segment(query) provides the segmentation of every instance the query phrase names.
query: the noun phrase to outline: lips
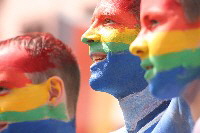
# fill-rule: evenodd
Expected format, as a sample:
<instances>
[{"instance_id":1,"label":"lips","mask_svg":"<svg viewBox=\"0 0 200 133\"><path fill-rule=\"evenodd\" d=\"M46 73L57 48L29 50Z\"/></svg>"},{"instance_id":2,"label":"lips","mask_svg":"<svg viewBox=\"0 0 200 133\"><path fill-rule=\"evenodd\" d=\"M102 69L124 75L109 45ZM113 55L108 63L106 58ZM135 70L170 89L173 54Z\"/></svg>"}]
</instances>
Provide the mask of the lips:
<instances>
[{"instance_id":1,"label":"lips","mask_svg":"<svg viewBox=\"0 0 200 133\"><path fill-rule=\"evenodd\" d=\"M151 70L155 67L151 64L146 64L142 63L141 65L144 70L149 71L147 70Z\"/></svg>"},{"instance_id":2,"label":"lips","mask_svg":"<svg viewBox=\"0 0 200 133\"><path fill-rule=\"evenodd\" d=\"M91 53L90 56L93 62L95 63L100 62L106 59L107 55L107 54L100 52L94 52L96 53Z\"/></svg>"},{"instance_id":3,"label":"lips","mask_svg":"<svg viewBox=\"0 0 200 133\"><path fill-rule=\"evenodd\" d=\"M143 69L148 70L152 70L154 67L151 61L149 60L142 60L141 65Z\"/></svg>"},{"instance_id":4,"label":"lips","mask_svg":"<svg viewBox=\"0 0 200 133\"><path fill-rule=\"evenodd\" d=\"M144 76L146 80L149 80L154 77L152 76L155 76L155 74L154 70L155 72L155 67L152 62L148 59L146 60L142 60L141 64L142 68L146 71Z\"/></svg>"},{"instance_id":5,"label":"lips","mask_svg":"<svg viewBox=\"0 0 200 133\"><path fill-rule=\"evenodd\" d=\"M0 131L4 130L6 127L7 129L8 123L4 122L0 122Z\"/></svg>"},{"instance_id":6,"label":"lips","mask_svg":"<svg viewBox=\"0 0 200 133\"><path fill-rule=\"evenodd\" d=\"M151 65L143 67L147 70L149 70L153 69L153 65Z\"/></svg>"}]
</instances>

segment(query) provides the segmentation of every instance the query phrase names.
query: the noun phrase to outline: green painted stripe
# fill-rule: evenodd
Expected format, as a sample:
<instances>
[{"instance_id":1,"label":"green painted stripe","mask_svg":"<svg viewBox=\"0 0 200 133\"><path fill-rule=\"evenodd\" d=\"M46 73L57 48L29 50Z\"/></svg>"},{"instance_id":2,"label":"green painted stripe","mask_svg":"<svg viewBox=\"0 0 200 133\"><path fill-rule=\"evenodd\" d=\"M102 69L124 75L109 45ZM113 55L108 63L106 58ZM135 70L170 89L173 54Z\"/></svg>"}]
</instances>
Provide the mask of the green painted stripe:
<instances>
[{"instance_id":1,"label":"green painted stripe","mask_svg":"<svg viewBox=\"0 0 200 133\"><path fill-rule=\"evenodd\" d=\"M128 50L130 45L129 44L125 44L121 42L115 43L117 42L108 42L104 43L98 42L94 42L89 45L90 47L90 53L95 52L103 52L105 53L112 52L116 53L114 52L119 52L123 51Z\"/></svg>"},{"instance_id":2,"label":"green painted stripe","mask_svg":"<svg viewBox=\"0 0 200 133\"><path fill-rule=\"evenodd\" d=\"M66 111L66 109L65 104L59 104L59 105L55 107L56 106L50 106L46 105L41 107L34 110L32 110L25 112L5 112L0 114L0 121L13 122L19 122L30 121L41 120L49 118L60 120L67 120Z\"/></svg>"},{"instance_id":3,"label":"green painted stripe","mask_svg":"<svg viewBox=\"0 0 200 133\"><path fill-rule=\"evenodd\" d=\"M151 62L153 63L155 69L151 70L150 70L145 74L145 78L149 80L150 79L157 73L160 72L168 70L182 66L182 67L187 68L192 68L200 66L200 48L197 48L199 49L185 50L180 52L176 52L168 54L166 54L158 56L152 56L149 58L142 61L142 65L148 64L147 65Z\"/></svg>"},{"instance_id":4,"label":"green painted stripe","mask_svg":"<svg viewBox=\"0 0 200 133\"><path fill-rule=\"evenodd\" d=\"M119 43L113 42L105 42L107 43L103 44L103 47L106 53L111 52L116 53L114 52L119 52L123 51L128 50L130 45L122 43L123 42L117 42Z\"/></svg>"},{"instance_id":5,"label":"green painted stripe","mask_svg":"<svg viewBox=\"0 0 200 133\"><path fill-rule=\"evenodd\" d=\"M103 48L103 47L102 43L98 42L94 42L89 45L90 49L90 53L97 52L101 52L106 53Z\"/></svg>"}]
</instances>

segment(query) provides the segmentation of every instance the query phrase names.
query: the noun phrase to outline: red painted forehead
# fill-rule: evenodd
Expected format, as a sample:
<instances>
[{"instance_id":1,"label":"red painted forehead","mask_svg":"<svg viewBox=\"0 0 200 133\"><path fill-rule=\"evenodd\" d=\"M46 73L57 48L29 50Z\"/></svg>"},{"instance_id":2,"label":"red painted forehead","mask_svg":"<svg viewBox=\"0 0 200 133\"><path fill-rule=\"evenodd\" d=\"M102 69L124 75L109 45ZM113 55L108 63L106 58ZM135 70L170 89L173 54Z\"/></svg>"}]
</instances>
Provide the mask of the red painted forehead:
<instances>
[{"instance_id":1,"label":"red painted forehead","mask_svg":"<svg viewBox=\"0 0 200 133\"><path fill-rule=\"evenodd\" d=\"M149 10L156 9L154 10L161 9L167 11L169 9L176 9L176 8L180 9L181 6L180 3L176 2L179 0L141 0L141 11L142 13L147 11Z\"/></svg>"},{"instance_id":2,"label":"red painted forehead","mask_svg":"<svg viewBox=\"0 0 200 133\"><path fill-rule=\"evenodd\" d=\"M103 10L104 8L104 10L108 8L108 9L112 10L121 9L126 10L130 10L132 5L133 5L134 1L135 0L103 0L99 1L99 3L97 4L97 8L101 9L100 8Z\"/></svg>"},{"instance_id":3,"label":"red painted forehead","mask_svg":"<svg viewBox=\"0 0 200 133\"><path fill-rule=\"evenodd\" d=\"M29 73L34 72L39 72L44 71L50 68L54 68L56 66L52 63L51 63L48 56L43 54L39 56L33 57L35 56L29 56L29 55L26 50L22 47L20 47L16 45L11 44L9 45L1 46L0 49L0 69L7 68L12 68L17 69L23 72Z\"/></svg>"},{"instance_id":4,"label":"red painted forehead","mask_svg":"<svg viewBox=\"0 0 200 133\"><path fill-rule=\"evenodd\" d=\"M122 15L126 13L126 15L129 11L130 13L135 12L133 11L137 9L136 8L139 10L139 0L101 0L97 5L97 6L94 13L95 16L100 15L98 14L105 15L113 15L118 14ZM136 7L134 7L135 5Z\"/></svg>"},{"instance_id":5,"label":"red painted forehead","mask_svg":"<svg viewBox=\"0 0 200 133\"><path fill-rule=\"evenodd\" d=\"M163 26L162 27L165 31L170 30L182 30L198 28L200 25L199 21L192 23L186 18L186 13L181 3L176 0L142 0L141 3L141 23L143 27L145 25L145 21L156 20L160 23L157 27Z\"/></svg>"},{"instance_id":6,"label":"red painted forehead","mask_svg":"<svg viewBox=\"0 0 200 133\"><path fill-rule=\"evenodd\" d=\"M102 21L106 18L112 19L113 20L119 24L124 24L126 27L133 28L133 25L139 23L139 16L140 0L101 0L97 5L97 7L96 7L93 15L92 22L97 19L101 21L102 19Z\"/></svg>"}]
</instances>

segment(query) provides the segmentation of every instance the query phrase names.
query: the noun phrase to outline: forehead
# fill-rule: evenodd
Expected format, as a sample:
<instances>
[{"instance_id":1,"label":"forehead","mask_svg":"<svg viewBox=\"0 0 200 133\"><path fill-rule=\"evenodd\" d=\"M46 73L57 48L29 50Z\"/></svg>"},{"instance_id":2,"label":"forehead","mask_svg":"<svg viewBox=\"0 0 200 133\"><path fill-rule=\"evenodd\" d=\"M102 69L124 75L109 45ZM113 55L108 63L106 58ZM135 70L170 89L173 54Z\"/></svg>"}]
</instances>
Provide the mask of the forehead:
<instances>
[{"instance_id":1,"label":"forehead","mask_svg":"<svg viewBox=\"0 0 200 133\"><path fill-rule=\"evenodd\" d=\"M23 72L18 69L16 69L11 67L7 68L9 67L5 68L7 67L0 67L0 86L3 86L9 88L19 88L23 87L28 83L32 83L30 79L27 78Z\"/></svg>"},{"instance_id":2,"label":"forehead","mask_svg":"<svg viewBox=\"0 0 200 133\"><path fill-rule=\"evenodd\" d=\"M119 10L127 11L131 10L131 6L133 5L133 0L103 0L99 1L96 8L95 9L94 15L98 15L100 13L106 15L111 14L115 14L119 12L121 11Z\"/></svg>"},{"instance_id":3,"label":"forehead","mask_svg":"<svg viewBox=\"0 0 200 133\"><path fill-rule=\"evenodd\" d=\"M48 56L44 55L38 56L30 56L24 48L20 48L20 47L16 45L10 44L11 45L1 46L0 49L0 70L2 69L9 68L13 68L19 70L23 72L28 72L26 73L33 72L38 72L43 71L49 68L53 68L54 67L53 63L50 62Z\"/></svg>"},{"instance_id":4,"label":"forehead","mask_svg":"<svg viewBox=\"0 0 200 133\"><path fill-rule=\"evenodd\" d=\"M141 0L141 12L145 12L151 10L155 9L153 10L160 9L168 11L166 10L170 9L177 9L175 8L180 7L180 3L176 1L179 1L177 0Z\"/></svg>"}]
</instances>

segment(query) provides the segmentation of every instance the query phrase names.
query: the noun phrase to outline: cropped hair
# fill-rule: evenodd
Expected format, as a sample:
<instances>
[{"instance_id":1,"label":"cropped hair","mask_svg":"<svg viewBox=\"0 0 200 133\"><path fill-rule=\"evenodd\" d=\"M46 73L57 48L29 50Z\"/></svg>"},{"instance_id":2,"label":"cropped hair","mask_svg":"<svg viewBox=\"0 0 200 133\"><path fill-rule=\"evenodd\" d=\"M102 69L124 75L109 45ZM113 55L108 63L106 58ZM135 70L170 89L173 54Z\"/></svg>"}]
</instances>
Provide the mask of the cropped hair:
<instances>
[{"instance_id":1,"label":"cropped hair","mask_svg":"<svg viewBox=\"0 0 200 133\"><path fill-rule=\"evenodd\" d=\"M130 5L129 9L131 9L131 12L135 15L136 19L138 22L139 25L140 23L140 8L141 0L132 0L132 4Z\"/></svg>"},{"instance_id":2,"label":"cropped hair","mask_svg":"<svg viewBox=\"0 0 200 133\"><path fill-rule=\"evenodd\" d=\"M190 22L194 22L200 20L200 0L179 0L180 3L183 7L186 17Z\"/></svg>"},{"instance_id":3,"label":"cropped hair","mask_svg":"<svg viewBox=\"0 0 200 133\"><path fill-rule=\"evenodd\" d=\"M57 76L61 78L63 80L66 94L66 99L67 109L69 117L73 118L75 114L76 110L76 106L79 92L80 82L80 75L79 68L77 62L70 49L62 42L49 33L43 33L35 32L33 33L29 33L22 35L16 37L5 41L0 42L0 47L7 45L17 45L21 49L25 49L25 50L31 58L35 58L43 56L47 56L51 63L53 63L55 67L54 68L50 68L46 70L37 72L32 72L34 73L27 72L26 75L31 80L33 84L39 84L47 80L51 77L53 76Z\"/></svg>"}]
</instances>

